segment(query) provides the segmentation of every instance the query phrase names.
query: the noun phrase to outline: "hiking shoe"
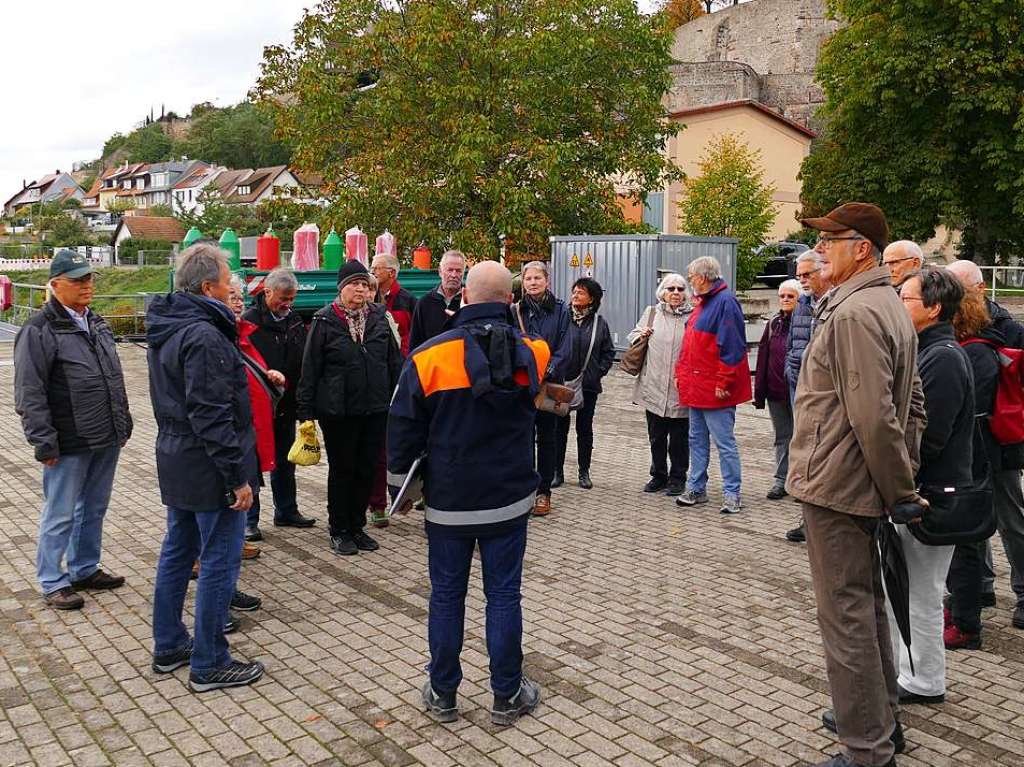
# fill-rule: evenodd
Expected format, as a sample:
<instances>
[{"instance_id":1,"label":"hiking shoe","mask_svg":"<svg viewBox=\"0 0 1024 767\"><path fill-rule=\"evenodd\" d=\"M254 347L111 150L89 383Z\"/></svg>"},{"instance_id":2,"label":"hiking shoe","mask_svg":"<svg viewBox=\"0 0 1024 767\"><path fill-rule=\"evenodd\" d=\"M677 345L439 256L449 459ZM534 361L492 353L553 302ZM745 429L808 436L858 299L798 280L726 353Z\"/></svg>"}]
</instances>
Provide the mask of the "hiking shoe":
<instances>
[{"instance_id":1,"label":"hiking shoe","mask_svg":"<svg viewBox=\"0 0 1024 767\"><path fill-rule=\"evenodd\" d=\"M258 526L251 527L247 526L245 530L244 540L251 542L263 541L263 535Z\"/></svg>"},{"instance_id":2,"label":"hiking shoe","mask_svg":"<svg viewBox=\"0 0 1024 767\"><path fill-rule=\"evenodd\" d=\"M492 723L501 726L507 726L513 724L519 717L530 713L536 708L540 701L541 695L539 686L524 676L521 680L520 688L512 697L506 698L495 695L491 715Z\"/></svg>"},{"instance_id":3,"label":"hiking shoe","mask_svg":"<svg viewBox=\"0 0 1024 767\"><path fill-rule=\"evenodd\" d=\"M579 472L579 486L583 489L591 489L594 487L588 470L581 470Z\"/></svg>"},{"instance_id":4,"label":"hiking shoe","mask_svg":"<svg viewBox=\"0 0 1024 767\"><path fill-rule=\"evenodd\" d=\"M917 704L922 705L937 705L945 702L945 694L933 695L925 695L911 692L898 684L898 700L901 705Z\"/></svg>"},{"instance_id":5,"label":"hiking shoe","mask_svg":"<svg viewBox=\"0 0 1024 767\"><path fill-rule=\"evenodd\" d=\"M101 569L97 569L96 571L86 578L76 581L72 581L71 586L74 590L110 590L118 588L124 585L126 579L122 576L118 576L107 573Z\"/></svg>"},{"instance_id":6,"label":"hiking shoe","mask_svg":"<svg viewBox=\"0 0 1024 767\"><path fill-rule=\"evenodd\" d=\"M223 631L225 635L231 634L237 632L240 627L240 621L236 616L229 612Z\"/></svg>"},{"instance_id":7,"label":"hiking shoe","mask_svg":"<svg viewBox=\"0 0 1024 767\"><path fill-rule=\"evenodd\" d=\"M562 486L564 483L564 473L560 470L555 470L550 486L553 489Z\"/></svg>"},{"instance_id":8,"label":"hiking shoe","mask_svg":"<svg viewBox=\"0 0 1024 767\"><path fill-rule=\"evenodd\" d=\"M551 499L549 495L537 494L535 505L533 512L533 516L538 517L543 517L549 515L551 511Z\"/></svg>"},{"instance_id":9,"label":"hiking shoe","mask_svg":"<svg viewBox=\"0 0 1024 767\"><path fill-rule=\"evenodd\" d=\"M73 588L68 585L58 590L44 595L44 601L49 605L59 610L74 610L81 609L84 604L84 599L81 595L77 594Z\"/></svg>"},{"instance_id":10,"label":"hiking shoe","mask_svg":"<svg viewBox=\"0 0 1024 767\"><path fill-rule=\"evenodd\" d=\"M236 589L230 603L230 608L244 612L254 611L260 608L262 601L260 597L250 595Z\"/></svg>"},{"instance_id":11,"label":"hiking shoe","mask_svg":"<svg viewBox=\"0 0 1024 767\"><path fill-rule=\"evenodd\" d=\"M720 509L720 514L738 514L741 510L741 500L737 497L725 496L723 499L722 505Z\"/></svg>"},{"instance_id":12,"label":"hiking shoe","mask_svg":"<svg viewBox=\"0 0 1024 767\"><path fill-rule=\"evenodd\" d=\"M652 477L645 485L642 492L649 493L653 493L660 492L668 486L668 482L666 479L658 477Z\"/></svg>"},{"instance_id":13,"label":"hiking shoe","mask_svg":"<svg viewBox=\"0 0 1024 767\"><path fill-rule=\"evenodd\" d=\"M230 687L249 685L261 678L265 670L263 664L257 661L249 662L234 661L222 668L205 674L190 673L189 686L194 692L201 692Z\"/></svg>"},{"instance_id":14,"label":"hiking shoe","mask_svg":"<svg viewBox=\"0 0 1024 767\"><path fill-rule=\"evenodd\" d=\"M356 546L359 551L377 551L380 547L378 542L362 530L358 530L351 536Z\"/></svg>"},{"instance_id":15,"label":"hiking shoe","mask_svg":"<svg viewBox=\"0 0 1024 767\"><path fill-rule=\"evenodd\" d=\"M670 480L664 492L666 496L674 497L682 494L685 488L685 483L681 481L672 481Z\"/></svg>"},{"instance_id":16,"label":"hiking shoe","mask_svg":"<svg viewBox=\"0 0 1024 767\"><path fill-rule=\"evenodd\" d=\"M374 508L370 510L371 523L376 528L382 529L388 527L390 523L390 521L385 509L381 508L380 509Z\"/></svg>"},{"instance_id":17,"label":"hiking shoe","mask_svg":"<svg viewBox=\"0 0 1024 767\"><path fill-rule=\"evenodd\" d=\"M777 484L768 491L766 498L770 500L779 500L787 496L788 494L783 485Z\"/></svg>"},{"instance_id":18,"label":"hiking shoe","mask_svg":"<svg viewBox=\"0 0 1024 767\"><path fill-rule=\"evenodd\" d=\"M344 556L349 556L358 554L358 549L353 537L347 534L331 537L331 548L336 554Z\"/></svg>"},{"instance_id":19,"label":"hiking shoe","mask_svg":"<svg viewBox=\"0 0 1024 767\"><path fill-rule=\"evenodd\" d=\"M243 540L241 555L241 560L250 560L258 558L261 553L261 549L254 544Z\"/></svg>"},{"instance_id":20,"label":"hiking shoe","mask_svg":"<svg viewBox=\"0 0 1024 767\"><path fill-rule=\"evenodd\" d=\"M1011 621L1012 627L1019 629L1024 629L1024 605L1018 605L1014 610Z\"/></svg>"},{"instance_id":21,"label":"hiking shoe","mask_svg":"<svg viewBox=\"0 0 1024 767\"><path fill-rule=\"evenodd\" d=\"M458 717L458 711L455 693L438 694L433 689L429 678L422 689L422 699L427 711L439 722L448 723L456 721Z\"/></svg>"},{"instance_id":22,"label":"hiking shoe","mask_svg":"<svg viewBox=\"0 0 1024 767\"><path fill-rule=\"evenodd\" d=\"M980 633L971 634L961 631L956 625L952 625L945 629L943 633L944 645L947 650L955 650L959 649L972 650L980 650L982 645Z\"/></svg>"},{"instance_id":23,"label":"hiking shoe","mask_svg":"<svg viewBox=\"0 0 1024 767\"><path fill-rule=\"evenodd\" d=\"M787 541L802 543L806 542L806 533L804 524L802 522L800 525L786 532L785 537Z\"/></svg>"},{"instance_id":24,"label":"hiking shoe","mask_svg":"<svg viewBox=\"0 0 1024 767\"><path fill-rule=\"evenodd\" d=\"M996 596L994 591L990 592L982 592L980 596L980 603L981 607L996 607Z\"/></svg>"},{"instance_id":25,"label":"hiking shoe","mask_svg":"<svg viewBox=\"0 0 1024 767\"><path fill-rule=\"evenodd\" d=\"M901 723L897 720L895 724L895 728L890 738L894 746L895 753L899 754L903 753L906 747L906 742ZM830 731L834 734L838 734L836 722L833 710L825 710L822 715L822 723L826 730Z\"/></svg>"},{"instance_id":26,"label":"hiking shoe","mask_svg":"<svg viewBox=\"0 0 1024 767\"><path fill-rule=\"evenodd\" d=\"M706 492L696 492L690 489L686 489L676 498L675 503L679 506L686 506L686 507L705 504L708 503L708 497Z\"/></svg>"},{"instance_id":27,"label":"hiking shoe","mask_svg":"<svg viewBox=\"0 0 1024 767\"><path fill-rule=\"evenodd\" d=\"M161 654L154 654L152 664L152 670L157 673L164 674L170 673L177 669L190 663L193 646L191 640L187 646L177 650Z\"/></svg>"}]
</instances>

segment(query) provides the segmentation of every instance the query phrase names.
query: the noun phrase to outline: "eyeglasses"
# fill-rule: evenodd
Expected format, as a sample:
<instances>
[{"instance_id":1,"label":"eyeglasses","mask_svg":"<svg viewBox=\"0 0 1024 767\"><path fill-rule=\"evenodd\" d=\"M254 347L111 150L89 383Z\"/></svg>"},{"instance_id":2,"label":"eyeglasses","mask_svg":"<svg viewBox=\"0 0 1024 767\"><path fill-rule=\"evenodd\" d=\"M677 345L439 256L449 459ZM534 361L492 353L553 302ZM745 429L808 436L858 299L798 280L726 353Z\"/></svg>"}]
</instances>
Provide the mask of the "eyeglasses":
<instances>
[{"instance_id":1,"label":"eyeglasses","mask_svg":"<svg viewBox=\"0 0 1024 767\"><path fill-rule=\"evenodd\" d=\"M904 261L911 260L916 260L916 257L913 256L909 257L905 257L892 259L888 261L883 261L883 265L888 266L892 264Z\"/></svg>"},{"instance_id":2,"label":"eyeglasses","mask_svg":"<svg viewBox=\"0 0 1024 767\"><path fill-rule=\"evenodd\" d=\"M846 236L842 237L820 237L818 242L822 244L826 249L830 247L832 243L845 240L854 241L866 241L866 238L859 236Z\"/></svg>"},{"instance_id":3,"label":"eyeglasses","mask_svg":"<svg viewBox=\"0 0 1024 767\"><path fill-rule=\"evenodd\" d=\"M95 282L96 276L94 272L80 277L75 278L65 277L59 278L80 287Z\"/></svg>"},{"instance_id":4,"label":"eyeglasses","mask_svg":"<svg viewBox=\"0 0 1024 767\"><path fill-rule=\"evenodd\" d=\"M686 288L679 286L668 286L664 289L669 292L685 292Z\"/></svg>"},{"instance_id":5,"label":"eyeglasses","mask_svg":"<svg viewBox=\"0 0 1024 767\"><path fill-rule=\"evenodd\" d=\"M797 279L802 279L809 278L816 272L820 271L820 269L813 269L808 271L801 273L796 274Z\"/></svg>"},{"instance_id":6,"label":"eyeglasses","mask_svg":"<svg viewBox=\"0 0 1024 767\"><path fill-rule=\"evenodd\" d=\"M921 301L923 304L923 298L916 296L908 296L900 295L900 299L905 303L909 301Z\"/></svg>"}]
</instances>

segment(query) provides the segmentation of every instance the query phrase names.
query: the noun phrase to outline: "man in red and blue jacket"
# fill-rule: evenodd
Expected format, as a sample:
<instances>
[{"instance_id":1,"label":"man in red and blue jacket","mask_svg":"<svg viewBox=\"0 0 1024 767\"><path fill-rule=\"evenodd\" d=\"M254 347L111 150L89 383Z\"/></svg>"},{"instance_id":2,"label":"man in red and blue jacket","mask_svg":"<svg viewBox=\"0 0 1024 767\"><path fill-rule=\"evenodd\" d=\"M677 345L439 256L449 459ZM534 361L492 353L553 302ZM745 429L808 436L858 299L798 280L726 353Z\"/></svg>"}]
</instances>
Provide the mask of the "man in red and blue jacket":
<instances>
[{"instance_id":1,"label":"man in red and blue jacket","mask_svg":"<svg viewBox=\"0 0 1024 767\"><path fill-rule=\"evenodd\" d=\"M747 355L745 320L739 303L722 278L720 262L710 256L695 259L688 267L688 278L696 307L687 324L682 350L676 366L676 377L681 405L689 408L690 471L685 491L676 501L681 507L707 503L707 470L710 458L710 441L713 437L718 452L723 480L723 501L720 511L724 514L738 513L740 509L741 473L740 458L734 434L736 406L751 399L751 383Z\"/></svg>"},{"instance_id":2,"label":"man in red and blue jacket","mask_svg":"<svg viewBox=\"0 0 1024 767\"><path fill-rule=\"evenodd\" d=\"M487 261L475 266L469 272L459 313L451 320L451 328L416 348L404 365L389 413L387 438L388 482L394 495L406 481L416 459L426 454L412 482L421 482L426 505L426 527L431 588L428 628L430 653L429 678L423 690L424 705L440 721L449 722L457 719L456 692L463 677L459 657L463 642L466 593L474 549L479 544L486 602L486 631L494 702L491 721L504 725L533 710L539 701L539 688L522 674L521 580L528 519L534 506L539 477L532 464L535 398L551 356L546 342L526 335L507 323L512 291L512 274L498 263Z\"/></svg>"},{"instance_id":3,"label":"man in red and blue jacket","mask_svg":"<svg viewBox=\"0 0 1024 767\"><path fill-rule=\"evenodd\" d=\"M400 349L403 357L407 356L410 349L409 342L412 319L417 302L415 297L398 282L399 263L396 257L390 254L379 254L374 257L371 266L371 270L378 284L376 301L385 305L398 327L400 338Z\"/></svg>"}]
</instances>

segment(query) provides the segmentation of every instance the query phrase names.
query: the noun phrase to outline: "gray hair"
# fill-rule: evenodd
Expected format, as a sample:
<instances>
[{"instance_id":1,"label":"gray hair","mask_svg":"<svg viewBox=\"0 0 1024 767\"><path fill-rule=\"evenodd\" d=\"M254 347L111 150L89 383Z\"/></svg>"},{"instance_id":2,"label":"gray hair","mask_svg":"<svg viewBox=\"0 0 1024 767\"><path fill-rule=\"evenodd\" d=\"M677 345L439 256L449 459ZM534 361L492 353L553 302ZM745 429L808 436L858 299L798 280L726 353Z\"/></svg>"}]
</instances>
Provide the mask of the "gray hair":
<instances>
[{"instance_id":1,"label":"gray hair","mask_svg":"<svg viewBox=\"0 0 1024 767\"><path fill-rule=\"evenodd\" d=\"M380 262L387 268L398 272L400 268L399 260L394 254L388 253L380 253L375 255L371 262L371 269L375 263Z\"/></svg>"},{"instance_id":2,"label":"gray hair","mask_svg":"<svg viewBox=\"0 0 1024 767\"><path fill-rule=\"evenodd\" d=\"M219 283L222 266L227 268L228 262L228 253L216 245L208 243L196 243L183 251L178 258L174 278L174 289L199 296L202 292L202 286L204 282Z\"/></svg>"},{"instance_id":3,"label":"gray hair","mask_svg":"<svg viewBox=\"0 0 1024 767\"><path fill-rule=\"evenodd\" d=\"M297 291L298 287L298 281L292 270L282 267L278 267L269 272L263 282L265 290L275 291Z\"/></svg>"},{"instance_id":4,"label":"gray hair","mask_svg":"<svg viewBox=\"0 0 1024 767\"><path fill-rule=\"evenodd\" d=\"M779 285L777 291L780 296L783 290L792 290L799 296L803 294L803 288L799 281L795 279L787 279Z\"/></svg>"},{"instance_id":5,"label":"gray hair","mask_svg":"<svg viewBox=\"0 0 1024 767\"><path fill-rule=\"evenodd\" d=\"M945 267L950 271L969 287L973 287L985 281L981 270L974 261L960 259L950 263Z\"/></svg>"},{"instance_id":6,"label":"gray hair","mask_svg":"<svg viewBox=\"0 0 1024 767\"><path fill-rule=\"evenodd\" d=\"M531 269L536 269L542 272L545 278L549 278L549 269L546 262L535 260L524 265L521 271L521 275L525 276L526 272Z\"/></svg>"},{"instance_id":7,"label":"gray hair","mask_svg":"<svg viewBox=\"0 0 1024 767\"><path fill-rule=\"evenodd\" d=\"M903 253L905 257L916 259L920 265L923 265L925 259L923 251L917 243L910 240L899 240L889 244L882 253L883 257L886 252L894 251Z\"/></svg>"},{"instance_id":8,"label":"gray hair","mask_svg":"<svg viewBox=\"0 0 1024 767\"><path fill-rule=\"evenodd\" d=\"M238 274L232 273L230 279L229 284L232 289L236 289L243 293L245 292L245 288L241 278Z\"/></svg>"},{"instance_id":9,"label":"gray hair","mask_svg":"<svg viewBox=\"0 0 1024 767\"><path fill-rule=\"evenodd\" d=\"M704 256L696 259L688 265L688 272L702 277L709 282L722 278L722 269L719 261L711 256Z\"/></svg>"},{"instance_id":10,"label":"gray hair","mask_svg":"<svg viewBox=\"0 0 1024 767\"><path fill-rule=\"evenodd\" d=\"M682 286L688 290L688 285L686 279L680 274L672 272L665 275L658 284L655 294L656 300L661 301L665 301L665 294L669 286Z\"/></svg>"},{"instance_id":11,"label":"gray hair","mask_svg":"<svg viewBox=\"0 0 1024 767\"><path fill-rule=\"evenodd\" d=\"M439 267L443 267L446 260L450 258L458 258L463 261L463 270L465 270L466 257L462 251L455 249L449 249L441 257L439 264Z\"/></svg>"},{"instance_id":12,"label":"gray hair","mask_svg":"<svg viewBox=\"0 0 1024 767\"><path fill-rule=\"evenodd\" d=\"M823 265L823 261L820 254L815 249L810 249L803 252L798 255L795 262L797 264L804 262L813 262L816 269L821 269Z\"/></svg>"}]
</instances>

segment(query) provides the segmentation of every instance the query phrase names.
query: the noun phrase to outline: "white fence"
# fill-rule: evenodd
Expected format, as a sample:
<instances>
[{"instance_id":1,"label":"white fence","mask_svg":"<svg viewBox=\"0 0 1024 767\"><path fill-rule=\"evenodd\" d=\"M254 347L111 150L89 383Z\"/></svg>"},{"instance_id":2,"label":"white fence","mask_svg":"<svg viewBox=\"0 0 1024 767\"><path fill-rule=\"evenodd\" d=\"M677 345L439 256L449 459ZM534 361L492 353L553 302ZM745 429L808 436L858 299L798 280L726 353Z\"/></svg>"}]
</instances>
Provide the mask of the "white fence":
<instances>
[{"instance_id":1,"label":"white fence","mask_svg":"<svg viewBox=\"0 0 1024 767\"><path fill-rule=\"evenodd\" d=\"M1019 294L1024 295L1024 266L979 266L982 272L987 289L992 299L996 298L997 294L1008 295Z\"/></svg>"},{"instance_id":2,"label":"white fence","mask_svg":"<svg viewBox=\"0 0 1024 767\"><path fill-rule=\"evenodd\" d=\"M54 252L66 248L46 248L40 251L37 246L9 246L0 246L0 273L8 271L21 271L48 268ZM73 250L84 256L95 266L104 267L113 265L113 248L109 246L80 246L66 249Z\"/></svg>"}]
</instances>

